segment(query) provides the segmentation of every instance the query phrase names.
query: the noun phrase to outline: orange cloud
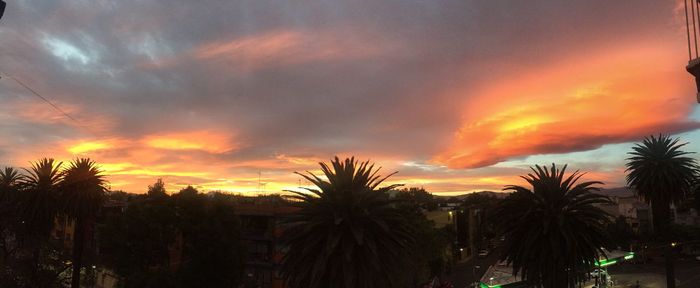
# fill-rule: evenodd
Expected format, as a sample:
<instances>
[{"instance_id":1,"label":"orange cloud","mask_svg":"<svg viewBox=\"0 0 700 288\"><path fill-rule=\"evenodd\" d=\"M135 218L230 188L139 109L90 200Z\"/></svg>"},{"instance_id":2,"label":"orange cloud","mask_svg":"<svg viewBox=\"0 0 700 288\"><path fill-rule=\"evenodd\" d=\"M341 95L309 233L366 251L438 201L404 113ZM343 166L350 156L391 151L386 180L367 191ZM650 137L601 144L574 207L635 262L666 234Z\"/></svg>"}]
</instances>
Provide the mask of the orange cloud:
<instances>
[{"instance_id":1,"label":"orange cloud","mask_svg":"<svg viewBox=\"0 0 700 288\"><path fill-rule=\"evenodd\" d=\"M229 134L221 133L210 131L194 131L192 132L188 132L168 133L164 134L147 136L143 141L149 147L154 148L172 150L200 150L212 153L221 153L232 150L235 146Z\"/></svg>"},{"instance_id":2,"label":"orange cloud","mask_svg":"<svg viewBox=\"0 0 700 288\"><path fill-rule=\"evenodd\" d=\"M195 59L206 60L223 60L235 65L240 68L256 69L272 65L285 65L315 61L337 59L354 59L374 56L382 54L393 48L386 42L375 39L357 39L365 37L352 31L335 31L310 33L292 30L281 30L229 40L217 41L205 44L196 49L193 54Z\"/></svg>"},{"instance_id":3,"label":"orange cloud","mask_svg":"<svg viewBox=\"0 0 700 288\"><path fill-rule=\"evenodd\" d=\"M434 158L436 162L443 163L452 168L472 168L488 166L510 159L533 154L561 153L594 149L604 144L629 141L654 133L673 133L698 128L698 123L686 121L687 117L695 103L691 80L682 69L684 63L675 46L660 41L653 43L635 43L570 57L539 70L520 71L492 81L492 85L484 87L470 97L465 106L463 122L452 144Z\"/></svg>"}]
</instances>

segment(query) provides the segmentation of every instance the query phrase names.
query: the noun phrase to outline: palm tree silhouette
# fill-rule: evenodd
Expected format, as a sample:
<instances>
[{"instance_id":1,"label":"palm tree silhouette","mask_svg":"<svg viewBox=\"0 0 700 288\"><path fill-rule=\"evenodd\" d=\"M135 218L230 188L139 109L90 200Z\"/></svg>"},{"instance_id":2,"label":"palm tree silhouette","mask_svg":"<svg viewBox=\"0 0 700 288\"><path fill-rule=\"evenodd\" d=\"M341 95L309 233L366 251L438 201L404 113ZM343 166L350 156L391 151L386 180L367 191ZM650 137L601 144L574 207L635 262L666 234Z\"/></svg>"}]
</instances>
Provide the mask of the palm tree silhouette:
<instances>
[{"instance_id":1,"label":"palm tree silhouette","mask_svg":"<svg viewBox=\"0 0 700 288\"><path fill-rule=\"evenodd\" d=\"M678 143L679 139L672 139L666 135L660 135L656 137L652 136L646 138L640 143L633 147L626 164L628 174L626 178L628 185L634 189L651 206L653 229L659 240L666 237L670 223L671 204L677 204L684 199L691 188L698 168L696 161L686 155L691 153L680 150L688 143ZM672 249L667 242L665 255L666 259L667 287L675 287L675 278L672 259Z\"/></svg>"},{"instance_id":2,"label":"palm tree silhouette","mask_svg":"<svg viewBox=\"0 0 700 288\"><path fill-rule=\"evenodd\" d=\"M88 226L93 224L98 212L104 201L104 197L106 190L105 186L106 182L103 177L102 172L97 166L96 163L88 158L79 158L71 162L69 167L64 172L63 180L61 183L62 201L62 208L68 217L76 221L74 236L72 256L72 270L71 287L78 288L80 284L80 272L82 265L84 245L87 237Z\"/></svg>"},{"instance_id":3,"label":"palm tree silhouette","mask_svg":"<svg viewBox=\"0 0 700 288\"><path fill-rule=\"evenodd\" d=\"M596 181L577 183L583 174L577 171L565 177L566 165L560 171L553 163L550 169L536 165L532 173L521 177L527 181L532 188L528 188L516 185L506 186L503 190L514 191L496 207L493 218L499 231L504 234L506 240L501 258L512 264L514 273L522 275L524 279L539 287L551 288L572 287L585 280L588 271L604 253L601 247L607 247L610 241L605 232L605 228L611 221L610 216L595 205L611 202L608 198L592 192L600 189L594 186L602 183Z\"/></svg>"},{"instance_id":4,"label":"palm tree silhouette","mask_svg":"<svg viewBox=\"0 0 700 288\"><path fill-rule=\"evenodd\" d=\"M7 193L11 193L12 191L17 189L21 180L22 180L23 176L18 170L12 167L6 167L2 170L0 170L0 199L5 199Z\"/></svg>"},{"instance_id":5,"label":"palm tree silhouette","mask_svg":"<svg viewBox=\"0 0 700 288\"><path fill-rule=\"evenodd\" d=\"M332 168L324 163L319 163L327 181L309 172L305 174L297 173L315 185L316 189L305 188L309 193L295 192L300 210L289 219L290 228L283 234L290 249L283 259L283 276L292 288L304 287L309 288L332 287L357 288L393 287L402 258L413 241L410 229L386 192L400 185L391 185L378 188L390 175L383 178L377 174L379 170L367 162L358 163L353 157L342 161L336 157L331 163Z\"/></svg>"},{"instance_id":6,"label":"palm tree silhouette","mask_svg":"<svg viewBox=\"0 0 700 288\"><path fill-rule=\"evenodd\" d=\"M44 158L36 162L31 163L30 169L24 169L27 174L22 180L23 192L20 207L21 226L29 243L26 243L33 248L32 256L33 268L31 278L34 281L39 281L40 259L42 246L48 239L54 224L54 220L58 212L58 208L59 193L58 186L62 178L62 173L60 169L62 162L57 162L53 159L48 158ZM35 282L36 286L40 286Z\"/></svg>"},{"instance_id":7,"label":"palm tree silhouette","mask_svg":"<svg viewBox=\"0 0 700 288\"><path fill-rule=\"evenodd\" d=\"M44 158L36 162L32 163L30 169L24 169L28 175L23 179L22 184L26 189L25 198L23 202L22 216L25 226L29 228L32 235L47 238L53 227L54 219L58 211L58 207L59 191L58 186L61 180L62 176L61 168L62 162L57 162L53 159L49 158Z\"/></svg>"},{"instance_id":8,"label":"palm tree silhouette","mask_svg":"<svg viewBox=\"0 0 700 288\"><path fill-rule=\"evenodd\" d=\"M626 164L628 174L627 179L628 185L636 190L645 201L651 205L653 217L653 228L657 233L666 232L670 219L670 204L676 204L683 200L691 187L698 167L695 160L686 155L691 154L680 149L688 143L678 144L679 139L672 139L668 136L661 135L657 138L653 136L648 137L634 147Z\"/></svg>"}]
</instances>

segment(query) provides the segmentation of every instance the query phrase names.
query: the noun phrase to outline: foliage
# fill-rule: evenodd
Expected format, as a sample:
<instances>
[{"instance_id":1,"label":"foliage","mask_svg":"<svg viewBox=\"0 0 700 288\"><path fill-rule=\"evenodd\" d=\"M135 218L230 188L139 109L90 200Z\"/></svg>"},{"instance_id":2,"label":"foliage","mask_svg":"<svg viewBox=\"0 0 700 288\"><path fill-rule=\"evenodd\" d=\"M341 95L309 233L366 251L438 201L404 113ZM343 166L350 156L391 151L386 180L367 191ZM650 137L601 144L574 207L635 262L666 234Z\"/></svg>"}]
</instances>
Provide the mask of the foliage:
<instances>
[{"instance_id":1,"label":"foliage","mask_svg":"<svg viewBox=\"0 0 700 288\"><path fill-rule=\"evenodd\" d=\"M181 189L178 194L182 196L189 197L193 197L197 195L199 193L197 189L196 189L190 185L186 186L188 187Z\"/></svg>"},{"instance_id":2,"label":"foliage","mask_svg":"<svg viewBox=\"0 0 700 288\"><path fill-rule=\"evenodd\" d=\"M658 234L666 230L670 219L670 204L680 203L686 196L692 186L698 168L695 160L687 156L689 152L681 150L687 143L678 143L679 139L673 139L665 135L657 137L651 136L646 138L640 143L634 146L627 163L627 184L632 187L651 205L653 217L653 228Z\"/></svg>"},{"instance_id":3,"label":"foliage","mask_svg":"<svg viewBox=\"0 0 700 288\"><path fill-rule=\"evenodd\" d=\"M54 226L54 221L60 210L59 202L61 197L59 188L63 175L61 168L62 163L49 158L44 158L36 162L32 163L30 169L24 169L26 173L21 182L21 192L18 201L20 225L16 234L20 241L19 245L25 256L17 260L18 271L26 271L25 280L19 281L31 287L46 287L55 285L58 276L64 268L60 261L55 261L60 253L60 246L50 241L50 234Z\"/></svg>"},{"instance_id":4,"label":"foliage","mask_svg":"<svg viewBox=\"0 0 700 288\"><path fill-rule=\"evenodd\" d=\"M178 276L183 287L234 287L241 279L243 268L244 250L240 241L240 224L232 206L223 201L185 193L184 196L197 197L189 215L182 215L178 225L183 233L184 243L183 256L186 261L178 272Z\"/></svg>"},{"instance_id":5,"label":"foliage","mask_svg":"<svg viewBox=\"0 0 700 288\"><path fill-rule=\"evenodd\" d=\"M606 229L611 238L616 245L623 250L630 251L632 242L637 238L631 226L626 221L624 216L618 216L613 223L610 223Z\"/></svg>"},{"instance_id":6,"label":"foliage","mask_svg":"<svg viewBox=\"0 0 700 288\"><path fill-rule=\"evenodd\" d=\"M19 171L11 167L6 167L2 170L0 170L0 268L4 267L7 258L12 250L11 243L8 243L9 238L11 237L14 230L16 230L18 223L16 215L19 212L17 208L17 198L23 176ZM5 269L0 269L1 274L3 270Z\"/></svg>"},{"instance_id":7,"label":"foliage","mask_svg":"<svg viewBox=\"0 0 700 288\"><path fill-rule=\"evenodd\" d=\"M106 188L106 182L101 170L97 167L96 163L88 158L80 158L74 160L64 172L63 180L60 184L61 196L61 201L63 205L63 211L72 218L87 217L95 217L105 200Z\"/></svg>"},{"instance_id":8,"label":"foliage","mask_svg":"<svg viewBox=\"0 0 700 288\"><path fill-rule=\"evenodd\" d=\"M669 230L670 237L673 241L682 242L693 242L697 243L700 239L700 227L688 225L684 225L672 224Z\"/></svg>"},{"instance_id":9,"label":"foliage","mask_svg":"<svg viewBox=\"0 0 700 288\"><path fill-rule=\"evenodd\" d=\"M412 229L413 233L414 241L409 250L408 259L402 263L403 276L399 277L403 283L398 283L397 287L415 287L435 277L439 277L449 266L451 257L449 250L452 235L445 229L436 228L434 222L430 220L422 213L418 203L412 202L399 202L398 207L405 220Z\"/></svg>"},{"instance_id":10,"label":"foliage","mask_svg":"<svg viewBox=\"0 0 700 288\"><path fill-rule=\"evenodd\" d=\"M60 183L62 175L61 168L62 162L57 162L52 159L44 158L36 162L32 163L31 169L24 169L27 173L21 184L24 188L23 192L25 199L22 199L21 219L30 234L39 241L47 239L52 228L59 209L58 205L59 195L58 186Z\"/></svg>"},{"instance_id":11,"label":"foliage","mask_svg":"<svg viewBox=\"0 0 700 288\"><path fill-rule=\"evenodd\" d=\"M209 198L187 188L172 196L165 194L154 194L133 198L124 213L109 216L99 228L101 234L111 236L100 238L104 263L124 279L119 283L124 287L235 287L240 281L243 268L243 250L240 240L240 224L231 203L222 198Z\"/></svg>"},{"instance_id":12,"label":"foliage","mask_svg":"<svg viewBox=\"0 0 700 288\"><path fill-rule=\"evenodd\" d=\"M396 190L395 198L400 201L409 203L414 206L418 208L424 209L428 211L435 211L438 207L438 203L434 196L428 192L423 188L418 188L413 187L406 189L407 188Z\"/></svg>"},{"instance_id":13,"label":"foliage","mask_svg":"<svg viewBox=\"0 0 700 288\"><path fill-rule=\"evenodd\" d=\"M168 195L166 190L165 188L165 184L161 178L159 178L153 185L149 185L148 188L147 195L152 198L164 198Z\"/></svg>"},{"instance_id":14,"label":"foliage","mask_svg":"<svg viewBox=\"0 0 700 288\"><path fill-rule=\"evenodd\" d=\"M283 276L292 288L344 287L349 288L395 287L401 275L401 266L414 242L413 231L387 194L395 185L378 188L389 176L382 178L377 174L378 170L367 162L358 163L353 157L342 161L336 157L331 163L332 167L320 162L326 181L309 172L300 175L315 185L317 189L307 189L309 193L295 192L300 211L294 214L289 221L292 226L284 232L289 249L282 262Z\"/></svg>"},{"instance_id":15,"label":"foliage","mask_svg":"<svg viewBox=\"0 0 700 288\"><path fill-rule=\"evenodd\" d=\"M71 162L69 167L63 171L63 177L59 187L61 192L62 212L69 217L70 220L75 220L75 227L72 254L72 266L71 287L76 288L80 287L80 278L83 261L83 255L85 243L88 239L88 235L89 227L94 226L94 222L99 210L104 203L106 190L104 177L101 170L97 167L96 163L88 158L79 158Z\"/></svg>"},{"instance_id":16,"label":"foliage","mask_svg":"<svg viewBox=\"0 0 700 288\"><path fill-rule=\"evenodd\" d=\"M535 166L532 173L522 177L530 184L532 188L512 185L504 189L514 192L501 202L496 209L494 218L499 229L506 238L501 258L512 264L514 273L519 273L528 281L546 288L575 287L584 280L585 275L603 253L600 247L609 247L610 242L604 229L610 222L609 215L594 205L609 203L607 197L593 193L600 189L593 186L601 182L590 182L576 183L582 175L577 171L565 178L566 165L560 170L553 164L550 170L545 167Z\"/></svg>"},{"instance_id":17,"label":"foliage","mask_svg":"<svg viewBox=\"0 0 700 288\"><path fill-rule=\"evenodd\" d=\"M174 278L168 268L169 262L169 245L175 241L176 234L175 225L175 211L170 203L163 203L142 197L131 202L123 215L116 214L108 216L104 223L98 227L100 235L111 235L107 237L99 237L103 264L112 270L123 278L121 285L125 287L172 287Z\"/></svg>"},{"instance_id":18,"label":"foliage","mask_svg":"<svg viewBox=\"0 0 700 288\"><path fill-rule=\"evenodd\" d=\"M115 190L111 191L107 191L106 195L105 196L106 200L118 201L123 202L129 201L134 194L130 194L126 192L119 190Z\"/></svg>"}]
</instances>

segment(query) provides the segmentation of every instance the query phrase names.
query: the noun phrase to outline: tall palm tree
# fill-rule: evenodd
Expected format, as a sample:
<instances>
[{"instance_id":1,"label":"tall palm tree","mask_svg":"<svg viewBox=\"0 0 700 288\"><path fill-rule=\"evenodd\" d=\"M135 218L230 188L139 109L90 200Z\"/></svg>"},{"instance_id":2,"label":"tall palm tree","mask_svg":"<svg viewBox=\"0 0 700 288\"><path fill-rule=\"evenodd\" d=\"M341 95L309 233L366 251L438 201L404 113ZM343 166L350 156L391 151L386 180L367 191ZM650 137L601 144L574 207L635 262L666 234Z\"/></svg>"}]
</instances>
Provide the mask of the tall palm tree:
<instances>
[{"instance_id":1,"label":"tall palm tree","mask_svg":"<svg viewBox=\"0 0 700 288\"><path fill-rule=\"evenodd\" d=\"M656 233L665 233L670 220L670 204L677 204L685 198L691 187L698 167L696 161L687 155L691 153L680 150L688 143L679 143L679 138L673 139L665 135L661 135L658 137L650 136L634 146L626 163L627 171L627 184L634 189L645 201L651 205L653 220L653 228Z\"/></svg>"},{"instance_id":2,"label":"tall palm tree","mask_svg":"<svg viewBox=\"0 0 700 288\"><path fill-rule=\"evenodd\" d=\"M645 201L651 205L653 229L659 240L663 239L668 233L670 221L670 204L677 204L687 196L692 186L698 167L696 161L687 156L691 153L680 150L688 143L679 143L679 138L673 139L666 135L660 135L656 138L652 135L633 147L626 164L628 174L626 178L628 186L632 187ZM665 247L667 287L675 288L675 276L672 257L672 251L670 244L666 243Z\"/></svg>"},{"instance_id":3,"label":"tall palm tree","mask_svg":"<svg viewBox=\"0 0 700 288\"><path fill-rule=\"evenodd\" d=\"M80 284L80 271L82 267L84 247L87 236L88 226L93 224L98 212L104 201L104 197L106 192L106 182L103 177L102 172L96 164L96 163L88 158L79 158L71 162L69 167L64 170L63 180L61 184L63 210L69 218L74 219L76 223L75 227L72 256L72 270L71 287L78 288Z\"/></svg>"},{"instance_id":4,"label":"tall palm tree","mask_svg":"<svg viewBox=\"0 0 700 288\"><path fill-rule=\"evenodd\" d=\"M333 287L356 288L393 287L399 271L402 257L408 253L407 249L413 241L410 229L386 192L399 185L391 185L379 188L378 186L391 175L383 178L377 175L378 169L366 162L359 163L353 157L342 161L337 157L331 162L332 168L324 163L319 163L327 181L309 172L303 174L297 173L315 185L317 189L305 188L309 193L294 192L300 209L289 220L290 226L284 234L289 250L283 260L283 275L292 288L304 287L309 288Z\"/></svg>"},{"instance_id":5,"label":"tall palm tree","mask_svg":"<svg viewBox=\"0 0 700 288\"><path fill-rule=\"evenodd\" d=\"M28 228L30 234L41 239L48 238L53 226L55 217L58 211L59 192L58 187L62 178L62 173L61 169L62 163L50 158L44 158L36 162L31 163L30 169L24 169L27 174L22 181L22 185L26 188L25 199L22 200L22 208L21 215L24 226Z\"/></svg>"},{"instance_id":6,"label":"tall palm tree","mask_svg":"<svg viewBox=\"0 0 700 288\"><path fill-rule=\"evenodd\" d=\"M58 186L62 178L61 167L62 163L49 158L44 158L36 162L31 163L30 169L24 169L27 175L23 179L21 184L24 192L20 200L20 217L22 229L24 233L24 244L32 248L32 268L29 280L34 282L31 286L43 287L39 274L41 269L40 262L43 246L47 242L54 224L54 220L58 211L58 204L59 195Z\"/></svg>"},{"instance_id":7,"label":"tall palm tree","mask_svg":"<svg viewBox=\"0 0 700 288\"><path fill-rule=\"evenodd\" d=\"M506 237L502 258L512 265L514 273L521 275L528 281L540 287L550 288L575 287L585 279L585 275L604 252L601 247L608 247L610 241L605 232L605 228L611 221L610 216L595 205L609 203L609 198L592 192L600 189L594 186L602 183L596 181L577 183L583 174L577 171L565 177L566 165L560 171L553 163L550 169L536 165L532 173L521 177L529 183L531 188L514 185L506 186L504 190L514 192L502 201L495 209L493 218L498 229Z\"/></svg>"}]
</instances>

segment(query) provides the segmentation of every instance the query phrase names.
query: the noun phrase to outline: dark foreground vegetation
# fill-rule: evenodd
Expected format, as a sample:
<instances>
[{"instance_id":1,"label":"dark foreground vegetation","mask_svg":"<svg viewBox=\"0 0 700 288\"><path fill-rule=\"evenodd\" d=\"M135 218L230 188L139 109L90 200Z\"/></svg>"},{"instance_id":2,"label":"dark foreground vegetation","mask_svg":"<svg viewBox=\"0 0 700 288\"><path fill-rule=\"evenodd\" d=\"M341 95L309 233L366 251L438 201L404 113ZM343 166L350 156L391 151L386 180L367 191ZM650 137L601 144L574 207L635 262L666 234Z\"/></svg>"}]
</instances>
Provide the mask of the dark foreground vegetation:
<instances>
[{"instance_id":1,"label":"dark foreground vegetation","mask_svg":"<svg viewBox=\"0 0 700 288\"><path fill-rule=\"evenodd\" d=\"M7 168L0 173L1 261L0 287L94 287L98 271L107 271L118 279L117 287L258 287L258 282L246 276L245 267L250 250L241 239L242 227L237 209L248 202L271 201L300 209L285 225L292 227L286 234L290 251L283 261L288 269L283 270L292 287L293 279L303 279L305 269L319 269L318 261L299 260L297 252L313 249L315 253L328 250L322 269L331 269L336 262L335 273L348 269L348 264L335 259L348 259L356 267L354 281L363 281L365 286L350 281L347 287L376 287L376 281L383 281L392 287L414 287L443 272L450 263L448 248L452 235L450 229L437 229L421 212L421 206L435 206L433 196L421 189L407 189L397 197L390 196L389 189L376 189L377 178L368 178L370 170L355 170L358 163L353 160L338 163L347 170L329 171L331 177L337 173L339 182L333 184L317 182L322 191L344 191L328 203L318 203L315 198L292 199L278 195L251 197L214 192L204 194L190 186L175 193L168 193L162 180L150 185L146 194L131 194L119 191L107 191L104 177L96 164L88 159L77 159L68 165L49 159L41 159L25 170ZM295 225L305 219L315 221L316 217L330 219L328 223L320 222L310 234L297 229L308 225ZM325 247L329 239L313 241L317 237L335 237L338 247ZM325 274L319 285L338 280L338 274ZM346 213L340 222L333 214ZM298 241L307 236L310 242ZM334 228L337 220L341 229ZM318 197L322 202L330 198Z\"/></svg>"},{"instance_id":2,"label":"dark foreground vegetation","mask_svg":"<svg viewBox=\"0 0 700 288\"><path fill-rule=\"evenodd\" d=\"M627 164L627 183L653 208L653 229L644 235L633 231L624 218L613 218L601 208L611 203L609 198L599 194L599 181L579 181L583 174L576 172L567 174L565 166L536 166L524 178L528 186L506 185L507 198L480 192L460 198L436 197L420 188L399 189L399 185L381 186L388 177L381 177L371 163L336 158L328 164L320 163L324 175L299 174L315 186L302 193L288 191L295 196L267 196L247 197L216 192L201 193L190 185L176 193L168 193L161 179L149 187L145 195L106 190L107 182L98 165L90 159L77 159L68 164L42 158L27 169L6 168L0 171L0 287L93 287L108 274L115 282L114 287L258 287L270 279L256 279L251 269L261 260L272 268L284 287L299 288L343 287L347 288L420 287L447 274L463 252L458 246L465 240L458 231L463 224L438 225L426 216L450 202L455 211L478 211L479 221L470 224L472 247L484 247L503 236L500 258L511 264L514 271L535 287L575 287L589 279L588 273L605 253L601 248L629 250L633 247L657 247L667 258L667 272L673 280L673 258L679 247L700 241L700 230L671 224L671 205L677 209L699 209L697 164L676 140L662 136L647 138L630 152ZM274 203L288 208L279 218L261 218L261 207L246 208L247 203ZM272 238L274 253L252 244L257 236ZM262 230L260 218L275 225L273 230Z\"/></svg>"}]
</instances>

